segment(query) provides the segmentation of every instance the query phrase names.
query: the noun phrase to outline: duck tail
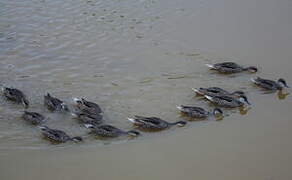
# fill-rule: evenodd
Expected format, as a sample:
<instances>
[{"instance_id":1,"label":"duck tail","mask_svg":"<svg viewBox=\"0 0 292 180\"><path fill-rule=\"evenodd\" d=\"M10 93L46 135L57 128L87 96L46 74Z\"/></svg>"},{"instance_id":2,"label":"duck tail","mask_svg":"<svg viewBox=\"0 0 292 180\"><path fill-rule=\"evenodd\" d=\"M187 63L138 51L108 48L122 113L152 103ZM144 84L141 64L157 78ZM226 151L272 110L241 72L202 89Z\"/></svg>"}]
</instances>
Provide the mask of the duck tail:
<instances>
[{"instance_id":1,"label":"duck tail","mask_svg":"<svg viewBox=\"0 0 292 180\"><path fill-rule=\"evenodd\" d=\"M46 126L36 126L40 129L43 130L47 130L49 128Z\"/></svg>"},{"instance_id":2,"label":"duck tail","mask_svg":"<svg viewBox=\"0 0 292 180\"><path fill-rule=\"evenodd\" d=\"M83 125L87 128L94 128L94 125L92 124L85 124Z\"/></svg>"},{"instance_id":3,"label":"duck tail","mask_svg":"<svg viewBox=\"0 0 292 180\"><path fill-rule=\"evenodd\" d=\"M255 83L257 83L258 78L259 79L258 75L257 77L251 78L251 81Z\"/></svg>"},{"instance_id":4,"label":"duck tail","mask_svg":"<svg viewBox=\"0 0 292 180\"><path fill-rule=\"evenodd\" d=\"M135 123L136 122L134 118L127 117L129 118L127 118L130 122Z\"/></svg>"},{"instance_id":5,"label":"duck tail","mask_svg":"<svg viewBox=\"0 0 292 180\"><path fill-rule=\"evenodd\" d=\"M198 94L202 95L203 93L199 90L201 89L193 88L192 89L193 91Z\"/></svg>"},{"instance_id":6,"label":"duck tail","mask_svg":"<svg viewBox=\"0 0 292 180\"><path fill-rule=\"evenodd\" d=\"M211 96L205 95L204 97L211 101L213 100L213 97Z\"/></svg>"},{"instance_id":7,"label":"duck tail","mask_svg":"<svg viewBox=\"0 0 292 180\"><path fill-rule=\"evenodd\" d=\"M214 69L215 68L213 64L204 64L208 67Z\"/></svg>"},{"instance_id":8,"label":"duck tail","mask_svg":"<svg viewBox=\"0 0 292 180\"><path fill-rule=\"evenodd\" d=\"M0 84L0 91L3 93L4 92L6 87L2 84Z\"/></svg>"},{"instance_id":9,"label":"duck tail","mask_svg":"<svg viewBox=\"0 0 292 180\"><path fill-rule=\"evenodd\" d=\"M184 109L182 105L178 106L177 105L177 109L179 109L181 111L185 110Z\"/></svg>"},{"instance_id":10,"label":"duck tail","mask_svg":"<svg viewBox=\"0 0 292 180\"><path fill-rule=\"evenodd\" d=\"M79 117L78 116L78 113L76 112L71 112L71 115L75 118Z\"/></svg>"}]
</instances>

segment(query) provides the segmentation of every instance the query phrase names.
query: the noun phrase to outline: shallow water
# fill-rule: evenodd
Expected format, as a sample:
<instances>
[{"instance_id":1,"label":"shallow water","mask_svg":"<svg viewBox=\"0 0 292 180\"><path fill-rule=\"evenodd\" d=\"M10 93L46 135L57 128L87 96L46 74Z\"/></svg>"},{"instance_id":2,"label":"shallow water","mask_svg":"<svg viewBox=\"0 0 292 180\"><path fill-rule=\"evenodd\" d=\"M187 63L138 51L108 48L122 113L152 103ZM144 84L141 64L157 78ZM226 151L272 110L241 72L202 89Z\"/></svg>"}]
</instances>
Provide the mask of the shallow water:
<instances>
[{"instance_id":1,"label":"shallow water","mask_svg":"<svg viewBox=\"0 0 292 180\"><path fill-rule=\"evenodd\" d=\"M230 60L245 65L257 65L260 69L259 76L271 79L284 78L292 84L292 52L292 2L288 0L273 1L269 0L246 1L232 0L186 0L182 1L164 0L126 0L84 0L70 1L43 0L19 1L0 0L0 83L22 89L31 101L31 110L40 112L49 118L47 125L64 130L71 135L82 135L86 139L84 143L72 144L52 145L41 138L39 130L25 123L20 119L22 107L0 98L0 179L116 179L200 179L237 180L241 179L258 180L291 180L292 154L292 123L289 112L292 104L291 95L278 97L276 93L264 94L248 80L256 75L246 73L224 76L208 71L204 64ZM125 118L135 114L161 117L172 122L183 119L175 108L179 104L201 106L211 110L213 106L194 96L191 87L221 86L231 91L240 89L246 91L252 105L250 110L245 114L236 110L226 110L224 119L218 122L212 117L204 121L190 122L186 127L180 128L175 127L159 133L146 133L135 139L122 138L110 140L99 140L87 135L88 131L82 127L67 114L48 112L43 106L43 96L47 91L71 104L72 97L85 97L98 103L103 109L105 122L124 129L132 129L131 124Z\"/></svg>"}]
</instances>

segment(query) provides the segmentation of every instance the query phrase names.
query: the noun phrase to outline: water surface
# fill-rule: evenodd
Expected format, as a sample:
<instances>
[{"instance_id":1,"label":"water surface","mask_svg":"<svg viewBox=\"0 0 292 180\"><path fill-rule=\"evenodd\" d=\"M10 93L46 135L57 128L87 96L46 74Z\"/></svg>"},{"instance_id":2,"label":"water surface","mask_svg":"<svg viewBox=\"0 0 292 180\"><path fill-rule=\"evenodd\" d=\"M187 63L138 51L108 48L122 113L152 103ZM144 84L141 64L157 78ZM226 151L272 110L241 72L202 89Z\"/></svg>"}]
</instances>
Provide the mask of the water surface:
<instances>
[{"instance_id":1,"label":"water surface","mask_svg":"<svg viewBox=\"0 0 292 180\"><path fill-rule=\"evenodd\" d=\"M65 0L61 1L35 0L0 0L0 83L22 89L31 101L31 110L38 111L49 117L48 126L64 130L71 135L81 135L87 138L82 144L72 144L52 145L41 138L39 130L21 121L21 107L0 98L0 179L118 179L193 179L208 180L212 179L225 180L291 180L292 154L292 122L290 117L291 95L281 99L275 94L265 94L250 83L249 79L255 75L244 73L228 76L224 76L208 71L204 64L225 61L234 61L244 65L257 65L260 69L258 76L274 79L284 77L291 86L292 80L292 52L292 2L288 0L246 0L185 0L181 1L167 0L102 0ZM237 110L226 111L226 117L221 121L215 121L213 117L203 121L192 122L182 128L173 128L160 133L145 133L140 137L132 140L125 138L101 141L87 135L88 131L82 127L68 115L60 113L50 113L43 106L43 95L48 92L70 103L72 97L85 97L98 103L103 109L105 122L124 129L132 129L131 124L125 119L132 115L158 116L172 122L183 119L174 107L178 105L194 105L212 109L209 104L195 97L191 90L192 87L207 87L216 86L223 87L231 91L240 89L246 91L252 104L251 108L245 115Z\"/></svg>"}]
</instances>

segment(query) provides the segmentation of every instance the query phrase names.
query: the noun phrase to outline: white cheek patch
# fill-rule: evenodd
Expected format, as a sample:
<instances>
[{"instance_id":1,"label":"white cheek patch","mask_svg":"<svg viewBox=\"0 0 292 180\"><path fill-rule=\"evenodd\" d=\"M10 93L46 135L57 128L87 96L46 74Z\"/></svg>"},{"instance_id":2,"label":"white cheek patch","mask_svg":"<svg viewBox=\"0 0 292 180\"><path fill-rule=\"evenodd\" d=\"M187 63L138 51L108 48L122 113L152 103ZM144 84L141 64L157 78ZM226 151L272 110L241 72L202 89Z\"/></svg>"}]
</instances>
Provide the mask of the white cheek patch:
<instances>
[{"instance_id":1,"label":"white cheek patch","mask_svg":"<svg viewBox=\"0 0 292 180\"><path fill-rule=\"evenodd\" d=\"M239 101L243 103L245 102L244 98L239 98Z\"/></svg>"}]
</instances>

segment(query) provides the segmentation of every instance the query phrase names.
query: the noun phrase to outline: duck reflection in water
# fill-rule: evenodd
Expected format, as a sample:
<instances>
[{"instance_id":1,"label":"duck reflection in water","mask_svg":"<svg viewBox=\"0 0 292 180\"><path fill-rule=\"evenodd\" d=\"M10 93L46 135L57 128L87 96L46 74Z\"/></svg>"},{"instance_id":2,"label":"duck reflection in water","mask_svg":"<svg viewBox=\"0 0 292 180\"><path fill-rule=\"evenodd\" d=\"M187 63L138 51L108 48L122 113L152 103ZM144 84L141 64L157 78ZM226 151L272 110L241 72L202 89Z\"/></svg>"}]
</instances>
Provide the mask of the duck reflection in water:
<instances>
[{"instance_id":1,"label":"duck reflection in water","mask_svg":"<svg viewBox=\"0 0 292 180\"><path fill-rule=\"evenodd\" d=\"M250 107L243 107L243 106L239 108L239 113L242 115L247 115L248 111L252 108Z\"/></svg>"},{"instance_id":2,"label":"duck reflection in water","mask_svg":"<svg viewBox=\"0 0 292 180\"><path fill-rule=\"evenodd\" d=\"M287 98L286 97L291 93L285 92L283 93L282 89L281 91L278 91L277 95L279 100L283 100Z\"/></svg>"}]
</instances>

